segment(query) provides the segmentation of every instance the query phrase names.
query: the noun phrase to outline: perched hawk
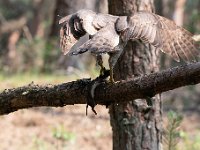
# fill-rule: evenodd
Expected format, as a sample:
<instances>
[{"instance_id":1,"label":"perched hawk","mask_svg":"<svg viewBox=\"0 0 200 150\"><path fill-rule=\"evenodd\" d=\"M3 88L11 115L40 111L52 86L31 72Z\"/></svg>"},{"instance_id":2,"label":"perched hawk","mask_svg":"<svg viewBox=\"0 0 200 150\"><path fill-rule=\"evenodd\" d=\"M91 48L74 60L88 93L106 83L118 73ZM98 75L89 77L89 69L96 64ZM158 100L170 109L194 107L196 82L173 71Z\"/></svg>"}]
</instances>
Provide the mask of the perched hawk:
<instances>
[{"instance_id":1,"label":"perched hawk","mask_svg":"<svg viewBox=\"0 0 200 150\"><path fill-rule=\"evenodd\" d=\"M59 24L62 24L62 26L60 30L60 46L64 55L68 54L73 45L79 40L79 38L83 36L87 33L91 37L96 34L99 30L107 26L111 23L112 24L114 24L118 18L118 16L114 16L107 14L96 13L90 10L83 9L75 13L62 18L61 20L60 18ZM101 55L95 55L97 60L98 65L101 67L101 72L100 70L101 74L105 68L104 68L102 59ZM72 53L73 52L69 53L72 54Z\"/></svg>"},{"instance_id":2,"label":"perched hawk","mask_svg":"<svg viewBox=\"0 0 200 150\"><path fill-rule=\"evenodd\" d=\"M86 10L84 9L75 13L62 18L62 19L59 20L59 24L62 24L62 26L60 30L60 46L64 54L67 54L71 48L79 39L79 38L83 36L87 33L91 36L97 33L98 31L99 30L104 27L110 23L115 23L118 17L107 14L96 13L90 10Z\"/></svg>"},{"instance_id":3,"label":"perched hawk","mask_svg":"<svg viewBox=\"0 0 200 150\"><path fill-rule=\"evenodd\" d=\"M67 53L73 44L82 36L87 33L90 35L91 39L85 43L76 50L69 53L72 55L77 55L89 51L97 56L98 60L97 61L103 70L103 64L101 60L101 54L106 53L110 55L109 61L110 73L110 78L111 82L114 82L113 77L113 69L126 44L130 40L134 40L139 39L150 44L159 49L163 52L171 56L175 60L179 62L181 57L185 61L195 61L195 57L199 54L196 46L191 34L186 30L181 27L177 26L174 22L170 20L160 16L153 13L145 12L137 12L131 16L116 16L100 14L97 14L89 10L81 10L76 13L66 17L60 20L60 23L64 23L64 24L60 31L61 41L61 47L65 54Z\"/></svg>"}]
</instances>

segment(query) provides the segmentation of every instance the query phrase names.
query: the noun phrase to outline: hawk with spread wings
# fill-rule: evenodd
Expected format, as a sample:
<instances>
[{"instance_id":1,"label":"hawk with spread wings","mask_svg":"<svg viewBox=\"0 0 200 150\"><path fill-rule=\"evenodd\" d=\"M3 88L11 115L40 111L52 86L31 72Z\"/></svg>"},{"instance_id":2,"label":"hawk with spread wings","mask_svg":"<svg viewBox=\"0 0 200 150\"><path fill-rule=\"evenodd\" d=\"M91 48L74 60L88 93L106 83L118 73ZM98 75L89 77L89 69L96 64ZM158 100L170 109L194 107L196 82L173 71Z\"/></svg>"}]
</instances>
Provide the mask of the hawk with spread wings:
<instances>
[{"instance_id":1,"label":"hawk with spread wings","mask_svg":"<svg viewBox=\"0 0 200 150\"><path fill-rule=\"evenodd\" d=\"M103 64L101 56L104 53L108 53L110 57L108 63L109 61L110 73L110 78L111 82L114 82L113 75L113 69L125 46L129 40L135 40L139 39L150 44L156 48L169 55L175 60L179 62L180 58L187 62L188 61L196 61L195 57L199 54L191 33L181 27L176 25L173 21L155 14L147 12L137 12L131 16L115 16L103 14L97 14L89 10L81 10L81 11L66 17L60 20L60 23L64 23L60 31L60 44L62 49L65 54L68 53L71 47L79 38L87 33L90 35L91 39L90 39L76 50L69 53L72 55L77 55L89 51L93 54L97 56L97 62L103 70Z\"/></svg>"}]
</instances>

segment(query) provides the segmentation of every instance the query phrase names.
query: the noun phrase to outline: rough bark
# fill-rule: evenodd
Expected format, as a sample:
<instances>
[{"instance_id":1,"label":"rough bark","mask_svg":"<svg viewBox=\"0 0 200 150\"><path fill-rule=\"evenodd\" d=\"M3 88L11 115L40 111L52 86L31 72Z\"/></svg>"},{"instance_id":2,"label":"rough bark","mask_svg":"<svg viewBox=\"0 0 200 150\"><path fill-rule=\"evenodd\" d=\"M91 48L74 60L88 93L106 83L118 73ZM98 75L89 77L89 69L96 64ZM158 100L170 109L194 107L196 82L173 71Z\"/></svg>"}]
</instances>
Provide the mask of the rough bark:
<instances>
[{"instance_id":1,"label":"rough bark","mask_svg":"<svg viewBox=\"0 0 200 150\"><path fill-rule=\"evenodd\" d=\"M136 101L132 101L116 104L111 105L110 110L111 122L113 133L113 149L116 150L157 150L161 149L161 144L162 136L161 138L162 122L162 112L160 96L157 95L150 99L143 99ZM141 43L139 42L131 42L126 46L125 51L115 68L115 79L120 80L118 79L128 80L133 74L135 77L150 73L158 70L158 62L159 58L158 53L155 48L154 48L149 45ZM113 0L109 0L109 13L116 15L132 15L135 11L139 11L146 10L144 11L154 12L154 4L153 0L119 0L117 1ZM152 105L153 109L147 113L139 111L140 106L148 108L148 105ZM151 91L151 89L148 90Z\"/></svg>"},{"instance_id":2,"label":"rough bark","mask_svg":"<svg viewBox=\"0 0 200 150\"><path fill-rule=\"evenodd\" d=\"M152 97L157 94L183 86L200 83L200 62L170 69L160 72L147 75L134 79L127 81L123 81L113 84L106 83L102 83L97 86L95 90L95 98L96 104L104 104L119 103L128 101L140 98ZM89 78L75 81L58 85L40 86L32 84L26 86L13 89L7 89L0 93L0 115L7 114L20 109L32 107L47 106L57 107L61 107L66 105L81 104L86 104L88 96L89 91L87 87L91 86L92 82ZM136 108L141 111L145 110L145 106L141 105ZM137 99L136 101L131 101L136 104L138 101Z\"/></svg>"}]
</instances>

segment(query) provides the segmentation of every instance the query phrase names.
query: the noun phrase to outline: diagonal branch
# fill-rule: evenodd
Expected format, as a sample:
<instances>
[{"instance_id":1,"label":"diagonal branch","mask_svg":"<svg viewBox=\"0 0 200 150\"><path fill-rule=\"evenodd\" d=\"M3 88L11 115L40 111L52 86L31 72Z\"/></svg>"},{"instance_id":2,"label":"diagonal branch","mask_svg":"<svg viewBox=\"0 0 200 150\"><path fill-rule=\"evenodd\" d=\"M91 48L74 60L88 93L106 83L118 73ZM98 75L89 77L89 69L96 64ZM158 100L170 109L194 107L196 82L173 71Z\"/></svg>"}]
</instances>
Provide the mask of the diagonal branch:
<instances>
[{"instance_id":1,"label":"diagonal branch","mask_svg":"<svg viewBox=\"0 0 200 150\"><path fill-rule=\"evenodd\" d=\"M171 90L182 86L191 85L200 83L200 62L196 63L190 64L183 66L165 70L160 72L147 75L143 76L139 78L126 81L122 81L115 84L102 83L97 86L95 90L95 100L97 104L107 104L117 102L129 101L134 99L150 97L154 96L156 94ZM15 111L19 109L33 107L45 106L60 107L67 105L80 104L85 104L87 100L89 91L86 87L92 84L92 81L89 79L83 79L75 81L52 86L41 86L32 84L14 89L8 89L3 91L0 95L0 115L7 114Z\"/></svg>"}]
</instances>

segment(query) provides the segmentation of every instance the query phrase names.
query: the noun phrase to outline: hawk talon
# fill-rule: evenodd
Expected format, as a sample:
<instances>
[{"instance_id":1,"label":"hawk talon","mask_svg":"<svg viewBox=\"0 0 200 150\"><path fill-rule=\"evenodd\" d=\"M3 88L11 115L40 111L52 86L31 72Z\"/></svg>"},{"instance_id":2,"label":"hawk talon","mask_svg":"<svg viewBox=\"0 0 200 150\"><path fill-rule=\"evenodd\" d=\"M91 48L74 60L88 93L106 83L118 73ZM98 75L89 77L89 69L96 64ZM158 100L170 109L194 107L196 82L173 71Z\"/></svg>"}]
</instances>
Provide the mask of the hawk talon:
<instances>
[{"instance_id":1,"label":"hawk talon","mask_svg":"<svg viewBox=\"0 0 200 150\"><path fill-rule=\"evenodd\" d=\"M110 80L109 78L110 82L110 83L114 84L115 82L113 78L113 77L110 76Z\"/></svg>"}]
</instances>

